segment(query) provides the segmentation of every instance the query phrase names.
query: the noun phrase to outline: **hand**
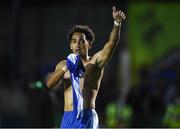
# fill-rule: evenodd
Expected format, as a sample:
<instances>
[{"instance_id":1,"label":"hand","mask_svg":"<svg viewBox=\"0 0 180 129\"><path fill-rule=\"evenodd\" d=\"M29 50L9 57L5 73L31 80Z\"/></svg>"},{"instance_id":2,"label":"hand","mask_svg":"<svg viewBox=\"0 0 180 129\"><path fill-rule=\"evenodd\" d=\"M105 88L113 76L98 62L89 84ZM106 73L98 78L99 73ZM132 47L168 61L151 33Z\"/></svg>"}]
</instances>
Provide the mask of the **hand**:
<instances>
[{"instance_id":1,"label":"hand","mask_svg":"<svg viewBox=\"0 0 180 129\"><path fill-rule=\"evenodd\" d=\"M67 70L68 72L68 70L67 66L65 66L61 69L64 71L64 74Z\"/></svg>"},{"instance_id":2,"label":"hand","mask_svg":"<svg viewBox=\"0 0 180 129\"><path fill-rule=\"evenodd\" d=\"M113 18L116 22L121 23L126 17L124 13L125 12L123 12L120 10L116 10L116 8L114 5L112 9L113 10L112 13Z\"/></svg>"}]
</instances>

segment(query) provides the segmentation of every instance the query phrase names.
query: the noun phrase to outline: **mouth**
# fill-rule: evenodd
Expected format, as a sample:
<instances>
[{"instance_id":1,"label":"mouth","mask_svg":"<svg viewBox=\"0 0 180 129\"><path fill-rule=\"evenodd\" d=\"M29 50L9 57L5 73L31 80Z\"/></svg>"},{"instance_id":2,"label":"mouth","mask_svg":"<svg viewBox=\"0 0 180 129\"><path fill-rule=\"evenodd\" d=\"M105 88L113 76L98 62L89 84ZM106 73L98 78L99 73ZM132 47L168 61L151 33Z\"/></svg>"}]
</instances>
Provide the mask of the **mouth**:
<instances>
[{"instance_id":1,"label":"mouth","mask_svg":"<svg viewBox=\"0 0 180 129\"><path fill-rule=\"evenodd\" d=\"M80 53L80 50L78 49L75 50L76 53Z\"/></svg>"}]
</instances>

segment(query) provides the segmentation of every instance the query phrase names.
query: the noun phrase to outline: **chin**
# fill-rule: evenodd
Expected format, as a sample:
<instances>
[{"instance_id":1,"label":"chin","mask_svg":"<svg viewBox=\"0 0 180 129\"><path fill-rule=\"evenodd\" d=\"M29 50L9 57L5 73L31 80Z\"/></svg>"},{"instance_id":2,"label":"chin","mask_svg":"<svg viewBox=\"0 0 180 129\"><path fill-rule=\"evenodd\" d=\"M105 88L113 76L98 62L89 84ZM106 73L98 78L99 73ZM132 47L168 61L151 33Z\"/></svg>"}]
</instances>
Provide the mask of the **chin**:
<instances>
[{"instance_id":1,"label":"chin","mask_svg":"<svg viewBox=\"0 0 180 129\"><path fill-rule=\"evenodd\" d=\"M71 52L74 54L79 55L79 52L73 51Z\"/></svg>"},{"instance_id":2,"label":"chin","mask_svg":"<svg viewBox=\"0 0 180 129\"><path fill-rule=\"evenodd\" d=\"M83 54L79 53L79 56L82 57L82 55Z\"/></svg>"}]
</instances>

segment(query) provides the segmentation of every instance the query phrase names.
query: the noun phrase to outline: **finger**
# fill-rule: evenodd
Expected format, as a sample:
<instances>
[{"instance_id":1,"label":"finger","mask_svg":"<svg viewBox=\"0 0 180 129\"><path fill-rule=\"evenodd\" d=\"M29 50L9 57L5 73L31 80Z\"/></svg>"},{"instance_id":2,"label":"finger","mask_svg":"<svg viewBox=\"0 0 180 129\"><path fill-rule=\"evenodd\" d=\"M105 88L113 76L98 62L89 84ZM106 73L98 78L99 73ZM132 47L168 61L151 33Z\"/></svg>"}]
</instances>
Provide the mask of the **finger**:
<instances>
[{"instance_id":1,"label":"finger","mask_svg":"<svg viewBox=\"0 0 180 129\"><path fill-rule=\"evenodd\" d=\"M122 11L120 9L118 12L118 15L122 16L121 13L122 15Z\"/></svg>"},{"instance_id":2,"label":"finger","mask_svg":"<svg viewBox=\"0 0 180 129\"><path fill-rule=\"evenodd\" d=\"M114 5L112 9L114 13L115 11L116 13L116 9Z\"/></svg>"},{"instance_id":3,"label":"finger","mask_svg":"<svg viewBox=\"0 0 180 129\"><path fill-rule=\"evenodd\" d=\"M124 16L124 13L122 12L119 14L122 16Z\"/></svg>"},{"instance_id":4,"label":"finger","mask_svg":"<svg viewBox=\"0 0 180 129\"><path fill-rule=\"evenodd\" d=\"M125 14L123 17L122 15L122 19L125 19L126 18Z\"/></svg>"},{"instance_id":5,"label":"finger","mask_svg":"<svg viewBox=\"0 0 180 129\"><path fill-rule=\"evenodd\" d=\"M121 14L122 11L120 10L119 9L118 14Z\"/></svg>"}]
</instances>

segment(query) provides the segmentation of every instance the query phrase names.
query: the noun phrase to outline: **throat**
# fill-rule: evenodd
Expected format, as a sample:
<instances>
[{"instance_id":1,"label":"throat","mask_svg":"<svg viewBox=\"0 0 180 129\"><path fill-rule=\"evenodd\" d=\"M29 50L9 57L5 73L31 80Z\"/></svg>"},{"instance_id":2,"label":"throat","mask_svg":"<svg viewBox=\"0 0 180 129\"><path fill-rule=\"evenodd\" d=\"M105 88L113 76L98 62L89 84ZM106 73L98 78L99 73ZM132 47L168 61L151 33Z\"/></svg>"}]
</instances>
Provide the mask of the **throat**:
<instances>
[{"instance_id":1,"label":"throat","mask_svg":"<svg viewBox=\"0 0 180 129\"><path fill-rule=\"evenodd\" d=\"M91 58L87 55L88 56L82 57L83 64L88 62L90 59Z\"/></svg>"}]
</instances>

